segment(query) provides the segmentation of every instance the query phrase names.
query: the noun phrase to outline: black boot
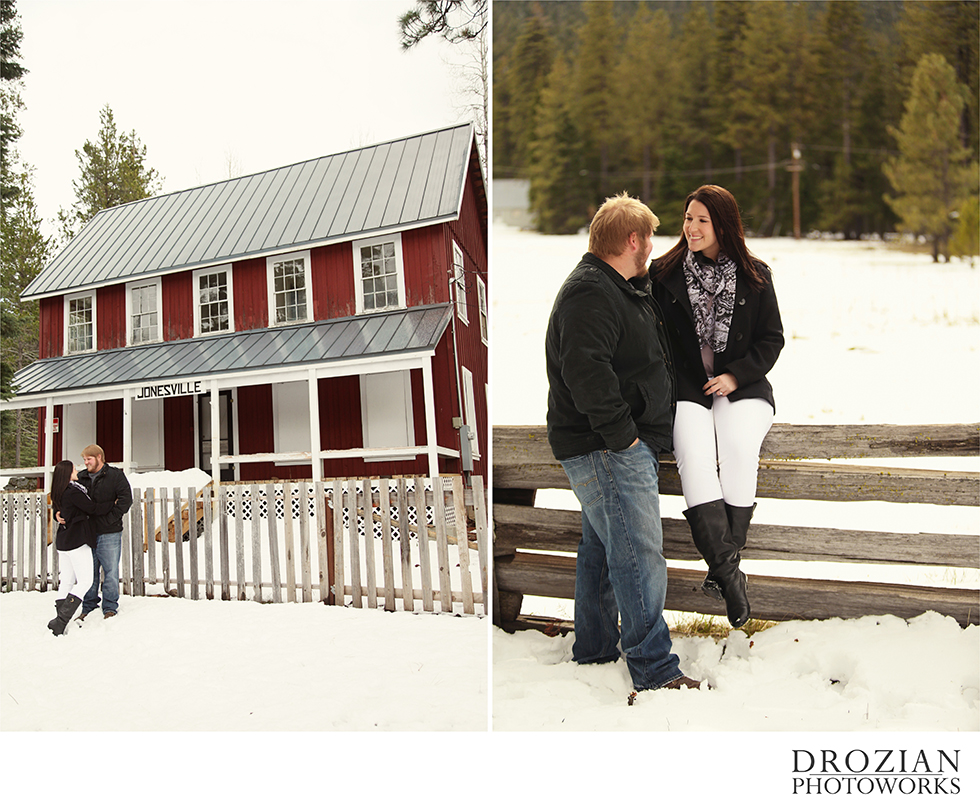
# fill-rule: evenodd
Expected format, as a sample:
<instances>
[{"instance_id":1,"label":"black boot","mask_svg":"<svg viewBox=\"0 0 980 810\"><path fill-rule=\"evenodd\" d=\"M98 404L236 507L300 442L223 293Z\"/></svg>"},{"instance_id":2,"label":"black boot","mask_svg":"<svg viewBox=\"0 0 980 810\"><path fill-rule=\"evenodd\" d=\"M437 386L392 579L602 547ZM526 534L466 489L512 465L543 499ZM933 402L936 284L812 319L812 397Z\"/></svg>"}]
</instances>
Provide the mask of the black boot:
<instances>
[{"instance_id":1,"label":"black boot","mask_svg":"<svg viewBox=\"0 0 980 810\"><path fill-rule=\"evenodd\" d=\"M750 608L746 593L745 575L739 570L739 550L733 538L725 505L721 499L690 508L683 513L690 525L695 546L708 565L708 574L702 586L702 591L711 596L724 599L728 619L733 628L741 627L749 618Z\"/></svg>"},{"instance_id":2,"label":"black boot","mask_svg":"<svg viewBox=\"0 0 980 810\"><path fill-rule=\"evenodd\" d=\"M725 506L732 535L736 548L740 551L745 547L747 538L747 532L753 516L756 506L755 504L749 507L738 507L732 506L726 503Z\"/></svg>"},{"instance_id":3,"label":"black boot","mask_svg":"<svg viewBox=\"0 0 980 810\"><path fill-rule=\"evenodd\" d=\"M60 635L67 632L67 625L81 604L82 600L73 594L69 594L64 600L58 600L57 613L57 617L48 623L48 628L51 629L54 635Z\"/></svg>"}]
</instances>

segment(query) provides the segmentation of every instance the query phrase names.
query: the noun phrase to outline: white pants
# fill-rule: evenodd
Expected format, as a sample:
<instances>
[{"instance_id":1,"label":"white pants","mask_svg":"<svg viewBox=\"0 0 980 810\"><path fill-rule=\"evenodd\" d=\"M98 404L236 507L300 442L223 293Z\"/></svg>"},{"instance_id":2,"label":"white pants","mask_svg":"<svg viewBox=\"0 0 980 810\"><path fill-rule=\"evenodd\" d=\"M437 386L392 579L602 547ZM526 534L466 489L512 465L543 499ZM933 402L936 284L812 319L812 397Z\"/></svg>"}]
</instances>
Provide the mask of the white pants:
<instances>
[{"instance_id":1,"label":"white pants","mask_svg":"<svg viewBox=\"0 0 980 810\"><path fill-rule=\"evenodd\" d=\"M752 506L755 502L760 446L773 424L774 414L772 406L766 400L753 398L732 402L726 397L714 397L710 410L694 402L678 401L673 433L674 453L678 466L683 492L688 508L721 499L732 506Z\"/></svg>"},{"instance_id":2,"label":"white pants","mask_svg":"<svg viewBox=\"0 0 980 810\"><path fill-rule=\"evenodd\" d=\"M94 566L93 549L87 544L69 551L58 551L58 556L60 575L60 580L57 598L64 599L70 592L82 600L93 583L94 573Z\"/></svg>"}]
</instances>

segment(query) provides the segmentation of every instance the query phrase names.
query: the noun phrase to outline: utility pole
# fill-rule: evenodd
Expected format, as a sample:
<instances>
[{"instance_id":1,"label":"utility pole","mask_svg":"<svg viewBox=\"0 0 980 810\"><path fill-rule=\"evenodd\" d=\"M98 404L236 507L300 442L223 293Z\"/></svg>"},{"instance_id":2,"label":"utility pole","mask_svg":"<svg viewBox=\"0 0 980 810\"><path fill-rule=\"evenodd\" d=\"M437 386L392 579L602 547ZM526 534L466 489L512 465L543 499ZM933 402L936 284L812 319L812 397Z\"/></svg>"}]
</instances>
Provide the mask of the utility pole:
<instances>
[{"instance_id":1,"label":"utility pole","mask_svg":"<svg viewBox=\"0 0 980 810\"><path fill-rule=\"evenodd\" d=\"M795 239L801 239L800 208L799 186L800 176L803 167L801 160L801 151L797 143L792 143L792 159L787 166L787 171L791 172L792 176L793 225Z\"/></svg>"}]
</instances>

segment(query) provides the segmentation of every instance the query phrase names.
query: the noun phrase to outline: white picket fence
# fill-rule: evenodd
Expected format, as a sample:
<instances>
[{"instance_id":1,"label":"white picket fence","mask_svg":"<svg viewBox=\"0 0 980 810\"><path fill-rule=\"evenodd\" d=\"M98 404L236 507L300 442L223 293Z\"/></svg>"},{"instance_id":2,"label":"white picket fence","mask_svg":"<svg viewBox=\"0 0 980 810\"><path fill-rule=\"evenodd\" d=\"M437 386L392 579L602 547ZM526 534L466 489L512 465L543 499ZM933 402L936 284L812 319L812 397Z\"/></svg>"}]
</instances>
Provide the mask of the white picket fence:
<instances>
[{"instance_id":1,"label":"white picket fence","mask_svg":"<svg viewBox=\"0 0 980 810\"><path fill-rule=\"evenodd\" d=\"M120 572L122 594L278 602L319 601L356 607L487 615L489 543L485 495L482 478L474 477L469 488L458 475L446 477L222 484L197 491L192 488L134 490L134 504L124 520L123 549ZM57 554L51 541L51 511L46 493L3 492L1 533L3 590L48 590L58 582Z\"/></svg>"}]
</instances>

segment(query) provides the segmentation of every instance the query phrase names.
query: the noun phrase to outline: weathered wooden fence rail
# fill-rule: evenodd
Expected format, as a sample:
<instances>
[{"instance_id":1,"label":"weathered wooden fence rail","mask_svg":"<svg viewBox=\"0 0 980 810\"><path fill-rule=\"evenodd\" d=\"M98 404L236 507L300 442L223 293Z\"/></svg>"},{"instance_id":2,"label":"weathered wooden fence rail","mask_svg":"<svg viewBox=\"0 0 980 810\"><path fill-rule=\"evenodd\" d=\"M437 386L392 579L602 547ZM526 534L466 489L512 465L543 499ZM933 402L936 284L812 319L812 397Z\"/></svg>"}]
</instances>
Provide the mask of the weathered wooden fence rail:
<instances>
[{"instance_id":1,"label":"weathered wooden fence rail","mask_svg":"<svg viewBox=\"0 0 980 810\"><path fill-rule=\"evenodd\" d=\"M876 501L977 507L980 503L979 473L840 464L837 459L875 459L979 456L980 425L861 426L800 426L775 424L762 448L758 497L826 501ZM536 624L520 614L523 595L574 598L575 552L581 535L580 512L535 508L533 499L538 489L569 489L567 477L549 449L544 426L494 427L493 438L494 622L508 629ZM961 625L980 623L980 593L974 589L933 587L751 575L749 588L754 618L773 620L843 618L872 614L893 614L907 619L930 609L954 617ZM753 524L743 557L748 560L784 560L980 568L980 539L977 534L904 533ZM704 571L669 568L666 608L672 610L724 615L724 604L704 597L699 590ZM663 519L665 557L669 560L699 560L684 519ZM673 457L666 455L661 460L660 493L680 496L680 483Z\"/></svg>"},{"instance_id":2,"label":"weathered wooden fence rail","mask_svg":"<svg viewBox=\"0 0 980 810\"><path fill-rule=\"evenodd\" d=\"M125 518L120 578L124 594L273 602L302 601L394 610L487 613L489 567L488 520L482 478L474 477L470 488L457 476L435 478L249 483L213 487L134 490L134 506ZM2 569L5 590L48 590L58 582L57 557L51 538L51 512L46 493L2 493Z\"/></svg>"}]
</instances>

